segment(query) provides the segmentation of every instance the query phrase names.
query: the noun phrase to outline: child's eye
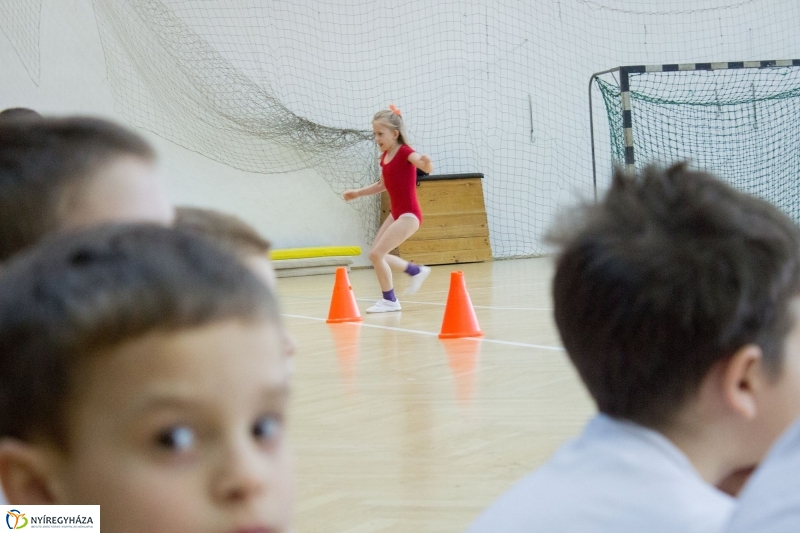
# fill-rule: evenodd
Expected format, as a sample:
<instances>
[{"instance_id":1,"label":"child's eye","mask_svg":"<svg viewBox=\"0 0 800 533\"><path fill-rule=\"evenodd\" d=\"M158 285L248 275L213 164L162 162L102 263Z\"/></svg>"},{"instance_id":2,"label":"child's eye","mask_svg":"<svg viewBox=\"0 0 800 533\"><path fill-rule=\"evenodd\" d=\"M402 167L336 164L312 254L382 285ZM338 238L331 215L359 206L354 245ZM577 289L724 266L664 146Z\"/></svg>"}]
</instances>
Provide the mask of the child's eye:
<instances>
[{"instance_id":1,"label":"child's eye","mask_svg":"<svg viewBox=\"0 0 800 533\"><path fill-rule=\"evenodd\" d=\"M279 435L282 428L282 422L279 417L272 415L259 418L254 424L252 429L254 437L258 439L267 441L275 439Z\"/></svg>"},{"instance_id":2,"label":"child's eye","mask_svg":"<svg viewBox=\"0 0 800 533\"><path fill-rule=\"evenodd\" d=\"M179 452L187 451L194 447L196 438L193 430L186 426L177 426L165 430L159 433L157 437L157 442L159 446Z\"/></svg>"}]
</instances>

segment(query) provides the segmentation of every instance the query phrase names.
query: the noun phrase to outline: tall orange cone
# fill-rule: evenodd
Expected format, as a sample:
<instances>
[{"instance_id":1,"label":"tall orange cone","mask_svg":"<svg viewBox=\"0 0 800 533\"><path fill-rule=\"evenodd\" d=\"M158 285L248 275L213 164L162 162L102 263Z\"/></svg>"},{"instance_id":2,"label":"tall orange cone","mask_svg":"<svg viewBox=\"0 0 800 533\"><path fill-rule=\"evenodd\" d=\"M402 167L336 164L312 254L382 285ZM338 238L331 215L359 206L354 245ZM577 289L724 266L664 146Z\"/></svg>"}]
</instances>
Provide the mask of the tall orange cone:
<instances>
[{"instance_id":1,"label":"tall orange cone","mask_svg":"<svg viewBox=\"0 0 800 533\"><path fill-rule=\"evenodd\" d=\"M354 294L347 275L346 267L339 267L336 271L336 275L327 323L353 322L362 321L363 319L358 308Z\"/></svg>"},{"instance_id":2,"label":"tall orange cone","mask_svg":"<svg viewBox=\"0 0 800 533\"><path fill-rule=\"evenodd\" d=\"M439 339L446 339L483 336L468 293L465 284L463 271L453 271L451 275L451 282Z\"/></svg>"}]
</instances>

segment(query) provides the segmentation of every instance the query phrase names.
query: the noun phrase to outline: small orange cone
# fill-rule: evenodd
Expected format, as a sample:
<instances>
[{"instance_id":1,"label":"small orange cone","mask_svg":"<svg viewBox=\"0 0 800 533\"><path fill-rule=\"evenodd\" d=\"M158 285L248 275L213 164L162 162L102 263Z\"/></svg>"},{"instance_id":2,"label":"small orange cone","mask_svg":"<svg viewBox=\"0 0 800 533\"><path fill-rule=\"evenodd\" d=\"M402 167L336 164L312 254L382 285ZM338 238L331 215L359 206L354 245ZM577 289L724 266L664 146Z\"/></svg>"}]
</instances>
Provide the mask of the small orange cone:
<instances>
[{"instance_id":1,"label":"small orange cone","mask_svg":"<svg viewBox=\"0 0 800 533\"><path fill-rule=\"evenodd\" d=\"M355 297L347 275L346 267L339 267L336 271L336 275L327 323L354 322L363 320L357 305Z\"/></svg>"},{"instance_id":2,"label":"small orange cone","mask_svg":"<svg viewBox=\"0 0 800 533\"><path fill-rule=\"evenodd\" d=\"M483 336L468 293L465 286L464 275L462 271L453 271L451 275L451 282L439 339L446 339Z\"/></svg>"}]
</instances>

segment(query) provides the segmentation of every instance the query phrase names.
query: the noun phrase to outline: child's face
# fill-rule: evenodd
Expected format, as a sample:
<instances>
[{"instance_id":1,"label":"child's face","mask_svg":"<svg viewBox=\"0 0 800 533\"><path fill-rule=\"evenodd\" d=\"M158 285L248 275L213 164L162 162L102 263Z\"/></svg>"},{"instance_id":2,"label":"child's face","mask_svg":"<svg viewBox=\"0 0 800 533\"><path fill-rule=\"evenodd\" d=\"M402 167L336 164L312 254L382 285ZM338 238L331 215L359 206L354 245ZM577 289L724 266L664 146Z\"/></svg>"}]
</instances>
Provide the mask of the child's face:
<instances>
[{"instance_id":1,"label":"child's face","mask_svg":"<svg viewBox=\"0 0 800 533\"><path fill-rule=\"evenodd\" d=\"M155 333L91 358L77 377L78 389L68 421L69 445L53 487L60 504L100 504L104 530L113 533L282 533L290 530L293 495L291 468L284 421L287 408L288 368L281 329L273 324L230 321L175 333Z\"/></svg>"},{"instance_id":2,"label":"child's face","mask_svg":"<svg viewBox=\"0 0 800 533\"><path fill-rule=\"evenodd\" d=\"M168 199L155 163L133 156L123 156L103 165L88 182L68 197L60 208L60 220L62 229L66 230L100 225L106 223L151 222L170 225L174 218L174 210Z\"/></svg>"},{"instance_id":3,"label":"child's face","mask_svg":"<svg viewBox=\"0 0 800 533\"><path fill-rule=\"evenodd\" d=\"M390 150L396 146L399 135L399 131L392 129L381 123L373 122L373 129L374 139L380 150L384 152Z\"/></svg>"}]
</instances>

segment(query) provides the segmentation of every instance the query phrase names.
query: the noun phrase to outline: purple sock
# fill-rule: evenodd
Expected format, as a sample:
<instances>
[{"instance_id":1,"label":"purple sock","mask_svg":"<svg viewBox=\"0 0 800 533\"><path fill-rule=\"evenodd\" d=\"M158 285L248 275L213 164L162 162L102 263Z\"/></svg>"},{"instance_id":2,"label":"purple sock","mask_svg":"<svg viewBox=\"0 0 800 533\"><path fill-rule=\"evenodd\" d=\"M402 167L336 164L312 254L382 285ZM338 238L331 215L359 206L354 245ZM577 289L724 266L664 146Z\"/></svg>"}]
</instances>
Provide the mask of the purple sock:
<instances>
[{"instance_id":1,"label":"purple sock","mask_svg":"<svg viewBox=\"0 0 800 533\"><path fill-rule=\"evenodd\" d=\"M420 267L410 262L409 262L407 267L404 272L412 276L418 275L420 271Z\"/></svg>"},{"instance_id":2,"label":"purple sock","mask_svg":"<svg viewBox=\"0 0 800 533\"><path fill-rule=\"evenodd\" d=\"M393 289L388 290L390 291L386 291L382 292L384 300L388 300L393 302L396 301L396 297Z\"/></svg>"}]
</instances>

